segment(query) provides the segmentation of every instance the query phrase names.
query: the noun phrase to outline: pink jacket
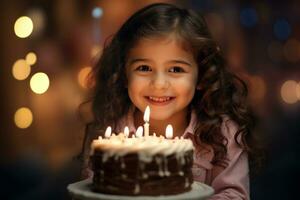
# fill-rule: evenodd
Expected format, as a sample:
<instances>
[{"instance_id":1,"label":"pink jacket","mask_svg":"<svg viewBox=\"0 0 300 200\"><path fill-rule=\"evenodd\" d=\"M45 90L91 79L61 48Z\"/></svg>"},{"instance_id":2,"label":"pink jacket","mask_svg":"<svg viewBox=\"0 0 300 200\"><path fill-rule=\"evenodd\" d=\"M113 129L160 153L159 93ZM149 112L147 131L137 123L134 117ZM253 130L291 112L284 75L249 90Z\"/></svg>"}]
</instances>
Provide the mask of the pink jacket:
<instances>
[{"instance_id":1,"label":"pink jacket","mask_svg":"<svg viewBox=\"0 0 300 200\"><path fill-rule=\"evenodd\" d=\"M234 136L238 128L236 123L225 116L222 123L221 130L224 136L228 139L227 152L228 164L226 168L212 165L211 162L213 158L213 150L209 147L204 148L199 146L195 146L194 159L194 164L192 170L194 176L194 180L204 183L213 187L216 193L208 200L245 200L249 199L249 175L248 158L247 153L236 144ZM122 119L118 125L117 131L123 131L125 125L129 127L130 132L135 132L136 130L134 125L133 112L129 112L127 116ZM197 119L195 113L192 113L190 122L183 135L183 137L193 139L194 131Z\"/></svg>"}]
</instances>

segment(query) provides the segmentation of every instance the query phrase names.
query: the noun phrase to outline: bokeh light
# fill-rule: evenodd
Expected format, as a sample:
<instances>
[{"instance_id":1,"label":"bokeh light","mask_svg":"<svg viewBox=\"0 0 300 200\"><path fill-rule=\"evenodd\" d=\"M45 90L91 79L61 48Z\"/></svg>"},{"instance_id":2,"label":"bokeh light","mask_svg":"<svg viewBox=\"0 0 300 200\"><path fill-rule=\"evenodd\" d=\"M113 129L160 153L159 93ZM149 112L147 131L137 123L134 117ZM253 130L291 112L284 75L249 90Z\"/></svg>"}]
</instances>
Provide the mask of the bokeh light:
<instances>
[{"instance_id":1,"label":"bokeh light","mask_svg":"<svg viewBox=\"0 0 300 200\"><path fill-rule=\"evenodd\" d=\"M273 30L276 37L281 40L287 40L291 33L291 27L288 21L284 19L280 19L278 20L274 23Z\"/></svg>"},{"instance_id":2,"label":"bokeh light","mask_svg":"<svg viewBox=\"0 0 300 200\"><path fill-rule=\"evenodd\" d=\"M22 80L26 79L29 75L31 71L31 68L29 64L23 59L18 59L20 60L17 60L14 64L12 68L12 74L14 78L18 80Z\"/></svg>"},{"instance_id":3,"label":"bokeh light","mask_svg":"<svg viewBox=\"0 0 300 200\"><path fill-rule=\"evenodd\" d=\"M91 71L92 71L92 67L85 67L81 69L78 74L78 82L81 87L85 88L85 89L89 87L88 82L89 84L88 78Z\"/></svg>"},{"instance_id":4,"label":"bokeh light","mask_svg":"<svg viewBox=\"0 0 300 200\"><path fill-rule=\"evenodd\" d=\"M47 75L48 74L46 74L42 72L39 72L35 74L31 77L30 83L30 87L33 92L38 94L42 94L46 92L48 90L50 83L49 79Z\"/></svg>"},{"instance_id":5,"label":"bokeh light","mask_svg":"<svg viewBox=\"0 0 300 200\"><path fill-rule=\"evenodd\" d=\"M28 13L28 17L30 17L34 25L34 29L32 34L35 35L40 34L43 30L45 26L45 15L44 11L38 8L34 8L30 9L27 13Z\"/></svg>"},{"instance_id":6,"label":"bokeh light","mask_svg":"<svg viewBox=\"0 0 300 200\"><path fill-rule=\"evenodd\" d=\"M256 25L258 19L256 10L254 8L248 7L250 8L246 8L242 10L241 9L240 16L240 21L243 26L248 27L252 27Z\"/></svg>"},{"instance_id":7,"label":"bokeh light","mask_svg":"<svg viewBox=\"0 0 300 200\"><path fill-rule=\"evenodd\" d=\"M103 15L103 11L102 8L98 7L95 7L92 11L92 16L95 18L99 18Z\"/></svg>"},{"instance_id":8,"label":"bokeh light","mask_svg":"<svg viewBox=\"0 0 300 200\"><path fill-rule=\"evenodd\" d=\"M35 53L33 52L29 52L26 56L25 61L26 59L26 62L30 65L34 65L36 63L37 59L37 57Z\"/></svg>"},{"instance_id":9,"label":"bokeh light","mask_svg":"<svg viewBox=\"0 0 300 200\"><path fill-rule=\"evenodd\" d=\"M296 95L299 101L300 101L300 81L296 86Z\"/></svg>"},{"instance_id":10,"label":"bokeh light","mask_svg":"<svg viewBox=\"0 0 300 200\"><path fill-rule=\"evenodd\" d=\"M16 35L21 38L25 38L29 36L32 33L33 29L33 24L32 20L28 17L27 16L23 16L19 18L18 18L15 23L14 26L14 30Z\"/></svg>"},{"instance_id":11,"label":"bokeh light","mask_svg":"<svg viewBox=\"0 0 300 200\"><path fill-rule=\"evenodd\" d=\"M296 103L298 100L296 91L297 87L297 82L293 80L289 80L285 82L284 83L281 88L281 96L284 102L290 104Z\"/></svg>"},{"instance_id":12,"label":"bokeh light","mask_svg":"<svg viewBox=\"0 0 300 200\"><path fill-rule=\"evenodd\" d=\"M96 59L101 56L102 50L103 50L101 46L99 45L94 45L91 49L91 57L94 59Z\"/></svg>"},{"instance_id":13,"label":"bokeh light","mask_svg":"<svg viewBox=\"0 0 300 200\"><path fill-rule=\"evenodd\" d=\"M15 125L19 128L23 129L27 128L32 124L33 118L33 117L32 113L30 109L25 107L23 107L19 108L15 113L14 118Z\"/></svg>"}]
</instances>

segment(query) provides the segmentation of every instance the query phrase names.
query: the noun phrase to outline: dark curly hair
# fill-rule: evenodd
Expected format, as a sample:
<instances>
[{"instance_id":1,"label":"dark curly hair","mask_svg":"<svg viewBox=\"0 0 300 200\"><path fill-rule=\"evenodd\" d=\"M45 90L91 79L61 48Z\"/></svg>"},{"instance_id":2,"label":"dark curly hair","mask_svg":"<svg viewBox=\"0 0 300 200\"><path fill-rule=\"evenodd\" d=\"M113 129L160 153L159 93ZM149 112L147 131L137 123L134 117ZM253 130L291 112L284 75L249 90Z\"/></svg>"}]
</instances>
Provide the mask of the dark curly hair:
<instances>
[{"instance_id":1,"label":"dark curly hair","mask_svg":"<svg viewBox=\"0 0 300 200\"><path fill-rule=\"evenodd\" d=\"M214 154L213 164L226 165L227 140L220 131L223 117L225 115L229 117L239 126L239 130L235 134L235 140L251 157L256 151L252 131L254 127L254 119L247 105L247 87L243 80L229 71L227 68L219 47L213 40L203 17L197 13L191 10L183 9L171 4L158 3L150 5L138 11L127 20L119 30L104 47L102 55L94 69L93 73L93 77L96 82L94 89L94 96L92 102L92 108L94 116L93 128L101 131L108 125L115 127L120 119L128 113L129 109L132 104L129 98L127 89L125 86L127 82L125 74L125 65L128 52L140 38L150 37L165 36L172 33L183 44L191 50L198 65L199 71L197 87L198 89L195 94L191 103L190 108L196 111L198 121L195 132L196 141L209 145L213 148Z\"/></svg>"}]
</instances>

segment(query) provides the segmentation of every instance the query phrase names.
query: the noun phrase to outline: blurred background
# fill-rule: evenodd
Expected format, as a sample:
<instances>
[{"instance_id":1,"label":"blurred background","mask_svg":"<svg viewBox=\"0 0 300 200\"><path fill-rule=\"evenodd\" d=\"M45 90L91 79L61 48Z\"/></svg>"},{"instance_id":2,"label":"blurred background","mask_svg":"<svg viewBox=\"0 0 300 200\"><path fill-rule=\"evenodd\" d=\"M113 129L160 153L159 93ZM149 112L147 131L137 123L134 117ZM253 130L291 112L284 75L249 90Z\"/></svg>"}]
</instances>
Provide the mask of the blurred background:
<instances>
[{"instance_id":1,"label":"blurred background","mask_svg":"<svg viewBox=\"0 0 300 200\"><path fill-rule=\"evenodd\" d=\"M300 165L299 153L300 135L300 2L295 0L278 1L272 0L258 1L190 0L182 1L126 0L31 0L25 1L3 0L0 13L2 25L0 58L1 98L1 134L0 141L1 155L0 166L2 199L70 199L66 189L68 184L79 180L79 161L74 159L80 152L84 133L85 117L79 108L80 104L89 99L91 93L85 78L101 54L103 44L108 37L115 33L123 22L138 9L153 2L169 2L193 9L204 14L214 38L220 44L231 69L245 79L249 86L250 91L249 100L255 111L259 115L267 152L266 164L259 174L251 177L251 199L296 199Z\"/></svg>"}]
</instances>

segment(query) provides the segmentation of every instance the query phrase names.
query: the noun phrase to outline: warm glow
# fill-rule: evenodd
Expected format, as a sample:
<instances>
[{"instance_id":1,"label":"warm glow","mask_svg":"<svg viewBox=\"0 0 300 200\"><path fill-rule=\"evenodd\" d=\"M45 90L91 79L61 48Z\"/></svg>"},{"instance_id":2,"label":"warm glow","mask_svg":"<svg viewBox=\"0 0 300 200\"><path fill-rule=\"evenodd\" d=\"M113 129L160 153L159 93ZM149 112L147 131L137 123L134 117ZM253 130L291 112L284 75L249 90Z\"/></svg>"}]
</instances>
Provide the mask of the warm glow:
<instances>
[{"instance_id":1,"label":"warm glow","mask_svg":"<svg viewBox=\"0 0 300 200\"><path fill-rule=\"evenodd\" d=\"M126 126L124 129L124 134L127 138L129 135L129 128Z\"/></svg>"},{"instance_id":2,"label":"warm glow","mask_svg":"<svg viewBox=\"0 0 300 200\"><path fill-rule=\"evenodd\" d=\"M104 138L105 136L105 138L109 138L110 137L112 132L112 128L109 126L108 126L105 132Z\"/></svg>"},{"instance_id":3,"label":"warm glow","mask_svg":"<svg viewBox=\"0 0 300 200\"><path fill-rule=\"evenodd\" d=\"M252 97L252 99L257 100L262 100L264 98L266 91L266 84L263 78L259 76L253 76L250 81L251 83Z\"/></svg>"},{"instance_id":4,"label":"warm glow","mask_svg":"<svg viewBox=\"0 0 300 200\"><path fill-rule=\"evenodd\" d=\"M32 112L30 111L31 110L25 107L21 107L23 108L19 108L15 113L14 118L15 123L17 127L23 129L27 128L32 124L33 118Z\"/></svg>"},{"instance_id":5,"label":"warm glow","mask_svg":"<svg viewBox=\"0 0 300 200\"><path fill-rule=\"evenodd\" d=\"M41 9L36 7L33 7L25 13L28 13L28 17L30 17L34 25L33 35L40 34L44 28L46 24L45 25L46 20L45 18L45 14L44 10Z\"/></svg>"},{"instance_id":6,"label":"warm glow","mask_svg":"<svg viewBox=\"0 0 300 200\"><path fill-rule=\"evenodd\" d=\"M299 101L300 101L300 81L296 86L296 95Z\"/></svg>"},{"instance_id":7,"label":"warm glow","mask_svg":"<svg viewBox=\"0 0 300 200\"><path fill-rule=\"evenodd\" d=\"M173 135L173 129L172 125L168 124L170 125L167 125L166 130L166 134L165 132L166 138L171 139L172 139Z\"/></svg>"},{"instance_id":8,"label":"warm glow","mask_svg":"<svg viewBox=\"0 0 300 200\"><path fill-rule=\"evenodd\" d=\"M143 127L141 126L140 125L136 131L135 136L139 138L141 138L143 135Z\"/></svg>"},{"instance_id":9,"label":"warm glow","mask_svg":"<svg viewBox=\"0 0 300 200\"><path fill-rule=\"evenodd\" d=\"M48 90L50 83L49 79L46 73L39 72L35 74L31 77L30 84L30 86L33 92L37 93L38 94L42 94Z\"/></svg>"},{"instance_id":10,"label":"warm glow","mask_svg":"<svg viewBox=\"0 0 300 200\"><path fill-rule=\"evenodd\" d=\"M26 79L29 75L31 71L31 68L24 59L20 59L18 60L14 63L14 64L12 68L12 73L14 78L18 80L22 80Z\"/></svg>"},{"instance_id":11,"label":"warm glow","mask_svg":"<svg viewBox=\"0 0 300 200\"><path fill-rule=\"evenodd\" d=\"M81 69L78 74L78 81L80 86L84 88L88 88L88 79L90 72L91 74L92 68L93 67L85 67Z\"/></svg>"},{"instance_id":12,"label":"warm glow","mask_svg":"<svg viewBox=\"0 0 300 200\"><path fill-rule=\"evenodd\" d=\"M284 102L289 103L287 104L292 104L297 102L298 98L297 99L297 94L296 90L297 86L297 82L292 80L289 80L287 81L282 85L281 90L281 96Z\"/></svg>"},{"instance_id":13,"label":"warm glow","mask_svg":"<svg viewBox=\"0 0 300 200\"><path fill-rule=\"evenodd\" d=\"M101 46L97 45L96 45L92 47L91 52L91 57L93 58L97 58L101 55L102 51L102 50Z\"/></svg>"},{"instance_id":14,"label":"warm glow","mask_svg":"<svg viewBox=\"0 0 300 200\"><path fill-rule=\"evenodd\" d=\"M25 61L26 59L26 62L30 65L34 65L36 63L37 59L37 57L35 53L31 52L29 52L26 56Z\"/></svg>"},{"instance_id":15,"label":"warm glow","mask_svg":"<svg viewBox=\"0 0 300 200\"><path fill-rule=\"evenodd\" d=\"M21 38L25 38L29 36L32 33L33 29L33 24L32 20L28 17L27 16L23 16L19 18L18 18L15 23L14 26L14 30L16 35Z\"/></svg>"},{"instance_id":16,"label":"warm glow","mask_svg":"<svg viewBox=\"0 0 300 200\"><path fill-rule=\"evenodd\" d=\"M145 122L149 122L150 118L150 108L148 105L145 110L144 116L144 120Z\"/></svg>"}]
</instances>

